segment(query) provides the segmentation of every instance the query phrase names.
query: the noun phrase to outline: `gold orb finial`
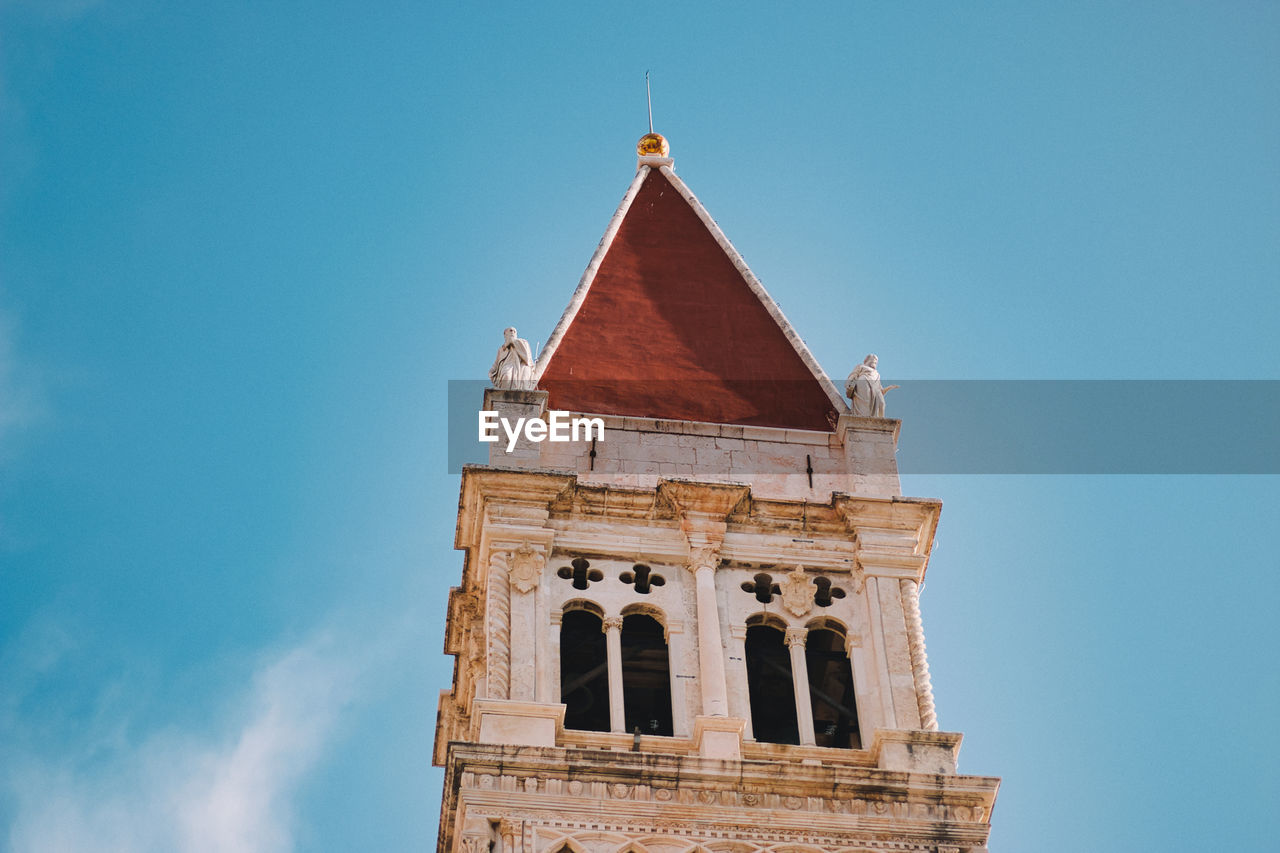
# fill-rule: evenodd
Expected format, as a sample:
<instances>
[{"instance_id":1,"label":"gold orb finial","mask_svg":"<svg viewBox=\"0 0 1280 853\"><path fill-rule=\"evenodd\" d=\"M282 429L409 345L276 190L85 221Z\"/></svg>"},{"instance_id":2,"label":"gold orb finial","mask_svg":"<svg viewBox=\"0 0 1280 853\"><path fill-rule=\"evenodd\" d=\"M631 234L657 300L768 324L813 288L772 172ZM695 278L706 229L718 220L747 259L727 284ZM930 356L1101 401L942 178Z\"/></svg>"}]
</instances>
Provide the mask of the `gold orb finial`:
<instances>
[{"instance_id":1,"label":"gold orb finial","mask_svg":"<svg viewBox=\"0 0 1280 853\"><path fill-rule=\"evenodd\" d=\"M650 132L641 137L637 144L637 154L642 157L649 156L668 157L670 148L667 141L661 134Z\"/></svg>"}]
</instances>

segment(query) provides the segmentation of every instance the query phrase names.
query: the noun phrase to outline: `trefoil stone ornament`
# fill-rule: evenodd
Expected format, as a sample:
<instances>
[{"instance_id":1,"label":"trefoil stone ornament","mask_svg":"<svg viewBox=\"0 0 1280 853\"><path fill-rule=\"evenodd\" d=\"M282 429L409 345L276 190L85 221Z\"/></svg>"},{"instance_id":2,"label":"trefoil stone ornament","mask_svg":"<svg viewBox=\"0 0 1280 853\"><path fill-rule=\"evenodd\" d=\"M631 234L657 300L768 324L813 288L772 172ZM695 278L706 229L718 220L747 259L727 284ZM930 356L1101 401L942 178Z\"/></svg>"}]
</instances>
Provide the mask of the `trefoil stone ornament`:
<instances>
[{"instance_id":1,"label":"trefoil stone ornament","mask_svg":"<svg viewBox=\"0 0 1280 853\"><path fill-rule=\"evenodd\" d=\"M781 585L782 600L784 607L796 617L803 617L812 610L814 587L806 575L802 566L798 566L787 575L785 580Z\"/></svg>"},{"instance_id":2,"label":"trefoil stone ornament","mask_svg":"<svg viewBox=\"0 0 1280 853\"><path fill-rule=\"evenodd\" d=\"M531 591L537 586L545 561L545 557L542 552L526 542L510 553L510 580L521 593L527 593Z\"/></svg>"}]
</instances>

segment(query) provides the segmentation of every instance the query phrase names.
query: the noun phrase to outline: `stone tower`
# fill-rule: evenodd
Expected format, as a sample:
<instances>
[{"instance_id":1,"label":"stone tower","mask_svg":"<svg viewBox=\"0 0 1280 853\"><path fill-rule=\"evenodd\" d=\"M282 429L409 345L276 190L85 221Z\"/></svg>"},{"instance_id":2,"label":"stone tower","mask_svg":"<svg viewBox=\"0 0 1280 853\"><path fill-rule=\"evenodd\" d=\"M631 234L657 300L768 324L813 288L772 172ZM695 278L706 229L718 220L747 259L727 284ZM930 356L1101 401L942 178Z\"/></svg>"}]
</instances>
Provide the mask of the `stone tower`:
<instances>
[{"instance_id":1,"label":"stone tower","mask_svg":"<svg viewBox=\"0 0 1280 853\"><path fill-rule=\"evenodd\" d=\"M652 133L640 140L638 171L547 346L519 379L509 373L485 394L484 407L513 423L559 411L597 416L604 437L492 444L489 464L463 470L455 546L465 552L462 584L451 591L444 651L457 658L452 689L441 694L434 758L446 771L438 847L468 853L591 853L985 851L999 779L957 774L958 733L938 732L918 603L941 506L938 500L901 497L895 457L900 421L855 415L743 260L675 171L664 139Z\"/></svg>"}]
</instances>

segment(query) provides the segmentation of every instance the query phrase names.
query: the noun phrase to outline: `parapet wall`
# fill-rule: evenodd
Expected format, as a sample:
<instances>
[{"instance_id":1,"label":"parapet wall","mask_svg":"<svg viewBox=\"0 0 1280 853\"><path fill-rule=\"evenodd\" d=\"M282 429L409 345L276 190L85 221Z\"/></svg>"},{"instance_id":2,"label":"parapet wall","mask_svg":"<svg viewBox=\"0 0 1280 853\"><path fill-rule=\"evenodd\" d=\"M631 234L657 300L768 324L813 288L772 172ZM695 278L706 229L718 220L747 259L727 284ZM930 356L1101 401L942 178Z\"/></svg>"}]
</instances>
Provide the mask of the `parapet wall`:
<instances>
[{"instance_id":1,"label":"parapet wall","mask_svg":"<svg viewBox=\"0 0 1280 853\"><path fill-rule=\"evenodd\" d=\"M659 478L685 478L711 482L751 483L755 495L779 499L828 501L834 491L864 497L894 497L902 493L895 459L900 420L841 416L831 432L574 413L570 417L593 417L604 423L603 438L594 441L538 442L520 438L509 452L503 440L490 445L490 464L497 467L536 468L574 472L586 483L634 488L654 488ZM502 391L488 389L483 407L514 423L519 418L547 418L545 391Z\"/></svg>"}]
</instances>

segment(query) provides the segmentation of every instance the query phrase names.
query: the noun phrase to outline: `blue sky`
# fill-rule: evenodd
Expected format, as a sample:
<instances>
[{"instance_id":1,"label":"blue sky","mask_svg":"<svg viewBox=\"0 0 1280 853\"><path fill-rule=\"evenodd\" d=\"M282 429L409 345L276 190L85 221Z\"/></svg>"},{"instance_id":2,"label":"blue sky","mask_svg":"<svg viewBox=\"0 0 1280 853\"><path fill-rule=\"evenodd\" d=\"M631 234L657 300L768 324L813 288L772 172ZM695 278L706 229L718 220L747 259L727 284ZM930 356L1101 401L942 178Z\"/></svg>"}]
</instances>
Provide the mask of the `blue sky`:
<instances>
[{"instance_id":1,"label":"blue sky","mask_svg":"<svg viewBox=\"0 0 1280 853\"><path fill-rule=\"evenodd\" d=\"M270 851L420 850L434 845L441 773L429 766L437 692L449 684L450 660L441 654L445 593L462 571L452 540L458 480L445 472L443 409L447 379L481 378L508 323L532 341L546 340L634 172L634 141L645 129L643 73L652 70L656 128L670 137L675 164L834 376L874 350L887 377L940 379L1280 379L1280 6L1262 3L895 4L638 6L378 3L166 4L145 0L4 0L0 12L0 832L9 850ZM922 605L942 728L963 731L962 770L1005 777L992 834L997 851L1265 850L1280 830L1280 753L1266 729L1277 708L1277 478L1273 476L909 476L903 491L945 501Z\"/></svg>"}]
</instances>

